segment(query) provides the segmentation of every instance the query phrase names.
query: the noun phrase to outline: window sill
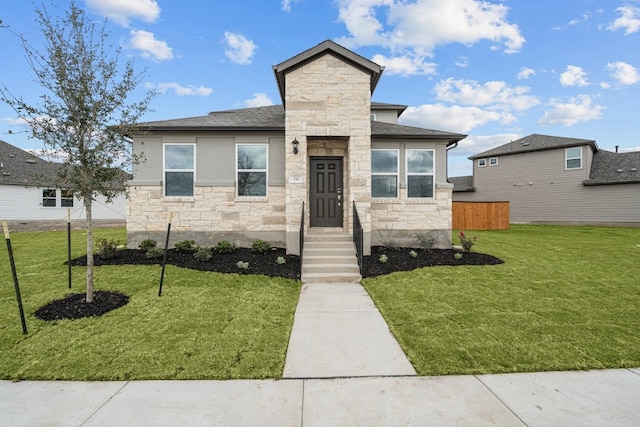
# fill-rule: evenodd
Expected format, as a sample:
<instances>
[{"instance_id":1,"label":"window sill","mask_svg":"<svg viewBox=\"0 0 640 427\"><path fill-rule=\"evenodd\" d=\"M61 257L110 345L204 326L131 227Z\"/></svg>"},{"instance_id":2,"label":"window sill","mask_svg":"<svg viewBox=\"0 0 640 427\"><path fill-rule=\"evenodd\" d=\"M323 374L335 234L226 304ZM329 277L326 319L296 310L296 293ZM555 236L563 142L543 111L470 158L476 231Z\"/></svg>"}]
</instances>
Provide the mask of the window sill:
<instances>
[{"instance_id":1,"label":"window sill","mask_svg":"<svg viewBox=\"0 0 640 427\"><path fill-rule=\"evenodd\" d=\"M168 197L166 196L162 198L162 201L168 203L191 203L195 202L195 197Z\"/></svg>"},{"instance_id":2,"label":"window sill","mask_svg":"<svg viewBox=\"0 0 640 427\"><path fill-rule=\"evenodd\" d=\"M236 196L235 201L236 202L241 202L262 203L266 203L270 202L268 196L260 197L251 197L253 196L246 197L242 197Z\"/></svg>"}]
</instances>

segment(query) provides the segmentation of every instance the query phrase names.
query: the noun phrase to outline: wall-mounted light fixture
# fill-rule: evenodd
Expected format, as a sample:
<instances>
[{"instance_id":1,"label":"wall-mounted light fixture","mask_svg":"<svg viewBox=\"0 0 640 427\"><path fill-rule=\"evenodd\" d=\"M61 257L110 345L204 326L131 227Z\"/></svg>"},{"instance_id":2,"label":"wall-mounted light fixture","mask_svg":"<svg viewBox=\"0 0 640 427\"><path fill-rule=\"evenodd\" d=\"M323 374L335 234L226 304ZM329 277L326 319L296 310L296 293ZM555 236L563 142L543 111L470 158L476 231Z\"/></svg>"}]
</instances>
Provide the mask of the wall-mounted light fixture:
<instances>
[{"instance_id":1,"label":"wall-mounted light fixture","mask_svg":"<svg viewBox=\"0 0 640 427\"><path fill-rule=\"evenodd\" d=\"M295 139L292 141L293 148L293 152L294 154L298 154L298 150L299 140L298 142L297 138L293 138Z\"/></svg>"}]
</instances>

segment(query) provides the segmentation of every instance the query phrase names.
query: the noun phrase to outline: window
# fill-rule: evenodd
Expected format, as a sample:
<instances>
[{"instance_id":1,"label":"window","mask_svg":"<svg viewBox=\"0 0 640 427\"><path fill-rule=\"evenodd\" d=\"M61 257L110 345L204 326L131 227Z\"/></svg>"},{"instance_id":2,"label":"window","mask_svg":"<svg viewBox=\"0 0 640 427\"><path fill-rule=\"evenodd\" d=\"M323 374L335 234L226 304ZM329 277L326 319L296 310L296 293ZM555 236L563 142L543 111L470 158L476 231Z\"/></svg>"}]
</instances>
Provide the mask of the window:
<instances>
[{"instance_id":1,"label":"window","mask_svg":"<svg viewBox=\"0 0 640 427\"><path fill-rule=\"evenodd\" d=\"M54 189L43 189L42 192L42 206L45 207L56 207L56 190Z\"/></svg>"},{"instance_id":2,"label":"window","mask_svg":"<svg viewBox=\"0 0 640 427\"><path fill-rule=\"evenodd\" d=\"M478 159L478 167L485 167L486 165L486 159Z\"/></svg>"},{"instance_id":3,"label":"window","mask_svg":"<svg viewBox=\"0 0 640 427\"><path fill-rule=\"evenodd\" d=\"M373 113L371 114L370 115L370 120L372 121L376 121L376 115L377 114Z\"/></svg>"},{"instance_id":4,"label":"window","mask_svg":"<svg viewBox=\"0 0 640 427\"><path fill-rule=\"evenodd\" d=\"M582 147L573 147L566 149L566 169L582 169Z\"/></svg>"},{"instance_id":5,"label":"window","mask_svg":"<svg viewBox=\"0 0 640 427\"><path fill-rule=\"evenodd\" d=\"M490 166L494 166L498 165L498 158L496 157L494 157L489 159L489 164Z\"/></svg>"},{"instance_id":6,"label":"window","mask_svg":"<svg viewBox=\"0 0 640 427\"><path fill-rule=\"evenodd\" d=\"M430 150L408 149L406 153L407 193L409 198L430 198L434 197L434 151Z\"/></svg>"},{"instance_id":7,"label":"window","mask_svg":"<svg viewBox=\"0 0 640 427\"><path fill-rule=\"evenodd\" d=\"M194 197L195 162L195 144L164 144L164 163L165 197Z\"/></svg>"},{"instance_id":8,"label":"window","mask_svg":"<svg viewBox=\"0 0 640 427\"><path fill-rule=\"evenodd\" d=\"M397 198L398 192L398 171L399 151L390 149L374 149L371 153L372 189L372 198Z\"/></svg>"},{"instance_id":9,"label":"window","mask_svg":"<svg viewBox=\"0 0 640 427\"><path fill-rule=\"evenodd\" d=\"M240 197L265 197L267 194L267 180L268 146L265 144L237 144L237 195Z\"/></svg>"},{"instance_id":10,"label":"window","mask_svg":"<svg viewBox=\"0 0 640 427\"><path fill-rule=\"evenodd\" d=\"M61 207L73 207L74 205L74 199L73 192L70 190L61 190Z\"/></svg>"}]
</instances>

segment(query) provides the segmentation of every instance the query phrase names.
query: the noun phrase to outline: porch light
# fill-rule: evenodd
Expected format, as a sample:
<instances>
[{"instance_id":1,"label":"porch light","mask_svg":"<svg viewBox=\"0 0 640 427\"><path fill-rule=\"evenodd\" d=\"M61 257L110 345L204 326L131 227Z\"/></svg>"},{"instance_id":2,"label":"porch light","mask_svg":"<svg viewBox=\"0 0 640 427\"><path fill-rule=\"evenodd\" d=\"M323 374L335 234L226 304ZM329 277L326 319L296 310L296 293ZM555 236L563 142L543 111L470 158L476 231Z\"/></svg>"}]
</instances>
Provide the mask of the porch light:
<instances>
[{"instance_id":1,"label":"porch light","mask_svg":"<svg viewBox=\"0 0 640 427\"><path fill-rule=\"evenodd\" d=\"M293 138L295 139L292 141L293 148L293 152L294 154L298 154L298 148L299 140L298 142L297 138Z\"/></svg>"}]
</instances>

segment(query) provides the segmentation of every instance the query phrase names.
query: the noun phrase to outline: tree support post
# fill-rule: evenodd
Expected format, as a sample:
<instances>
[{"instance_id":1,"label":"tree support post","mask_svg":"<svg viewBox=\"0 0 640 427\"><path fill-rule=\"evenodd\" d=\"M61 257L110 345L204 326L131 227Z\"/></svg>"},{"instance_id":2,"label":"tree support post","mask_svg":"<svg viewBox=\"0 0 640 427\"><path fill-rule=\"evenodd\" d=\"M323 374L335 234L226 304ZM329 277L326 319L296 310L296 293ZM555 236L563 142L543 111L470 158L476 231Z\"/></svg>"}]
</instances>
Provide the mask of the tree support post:
<instances>
[{"instance_id":1,"label":"tree support post","mask_svg":"<svg viewBox=\"0 0 640 427\"><path fill-rule=\"evenodd\" d=\"M70 208L68 208L67 217L68 218L67 225L67 240L68 252L67 250L68 258L68 288L71 289L72 287L72 277L71 254L71 229L70 212Z\"/></svg>"},{"instance_id":2,"label":"tree support post","mask_svg":"<svg viewBox=\"0 0 640 427\"><path fill-rule=\"evenodd\" d=\"M13 278L13 279L21 320L23 334L27 335L27 328L21 297L15 264L13 254L7 222L4 219L2 222L3 229L8 251Z\"/></svg>"},{"instance_id":3,"label":"tree support post","mask_svg":"<svg viewBox=\"0 0 640 427\"><path fill-rule=\"evenodd\" d=\"M171 211L169 218L168 226L167 231L165 243L163 259L162 266L160 282L158 296L162 296L162 291L164 276L167 257L168 251L169 242L171 226L172 218L173 214Z\"/></svg>"}]
</instances>

